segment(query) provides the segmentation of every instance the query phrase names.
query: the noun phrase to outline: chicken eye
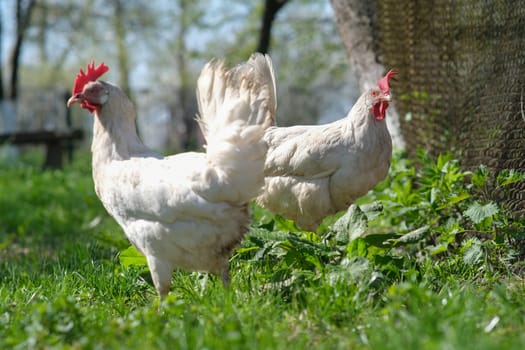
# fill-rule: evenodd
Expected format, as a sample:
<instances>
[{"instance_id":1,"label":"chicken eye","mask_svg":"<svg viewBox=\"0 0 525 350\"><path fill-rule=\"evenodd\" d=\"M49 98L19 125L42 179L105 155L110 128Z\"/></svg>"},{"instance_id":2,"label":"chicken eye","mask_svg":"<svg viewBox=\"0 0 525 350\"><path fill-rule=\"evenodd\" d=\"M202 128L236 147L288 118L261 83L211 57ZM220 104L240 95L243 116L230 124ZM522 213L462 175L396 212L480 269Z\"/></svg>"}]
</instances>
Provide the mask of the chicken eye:
<instances>
[{"instance_id":1,"label":"chicken eye","mask_svg":"<svg viewBox=\"0 0 525 350\"><path fill-rule=\"evenodd\" d=\"M86 92L89 94L98 94L100 91L101 90L100 87L96 86L92 86L88 88L87 88Z\"/></svg>"},{"instance_id":2,"label":"chicken eye","mask_svg":"<svg viewBox=\"0 0 525 350\"><path fill-rule=\"evenodd\" d=\"M371 95L373 97L377 97L379 94L379 92L375 90L372 90Z\"/></svg>"}]
</instances>

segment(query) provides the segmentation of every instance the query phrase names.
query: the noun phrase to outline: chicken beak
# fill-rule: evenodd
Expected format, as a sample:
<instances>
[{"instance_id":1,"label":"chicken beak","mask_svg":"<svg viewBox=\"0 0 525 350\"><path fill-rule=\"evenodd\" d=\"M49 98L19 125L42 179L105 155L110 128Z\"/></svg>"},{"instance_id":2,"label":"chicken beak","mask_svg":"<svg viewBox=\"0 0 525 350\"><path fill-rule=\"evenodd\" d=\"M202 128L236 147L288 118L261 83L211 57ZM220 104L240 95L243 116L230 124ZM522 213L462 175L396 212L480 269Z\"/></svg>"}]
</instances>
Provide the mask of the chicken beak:
<instances>
[{"instance_id":1,"label":"chicken beak","mask_svg":"<svg viewBox=\"0 0 525 350\"><path fill-rule=\"evenodd\" d=\"M74 104L76 103L80 103L84 102L84 95L83 97L82 93L77 93L69 98L67 102L67 107L69 107Z\"/></svg>"}]
</instances>

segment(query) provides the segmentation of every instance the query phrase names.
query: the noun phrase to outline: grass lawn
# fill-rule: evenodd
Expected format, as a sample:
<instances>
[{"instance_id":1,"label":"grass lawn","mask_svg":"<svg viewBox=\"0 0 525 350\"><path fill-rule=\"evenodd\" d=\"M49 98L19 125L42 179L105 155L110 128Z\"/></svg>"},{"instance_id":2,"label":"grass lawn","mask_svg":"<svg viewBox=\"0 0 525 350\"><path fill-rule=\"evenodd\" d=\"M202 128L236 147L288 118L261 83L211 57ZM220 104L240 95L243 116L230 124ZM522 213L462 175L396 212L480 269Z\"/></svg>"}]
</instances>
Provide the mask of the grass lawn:
<instances>
[{"instance_id":1,"label":"grass lawn","mask_svg":"<svg viewBox=\"0 0 525 350\"><path fill-rule=\"evenodd\" d=\"M226 290L218 278L198 273L175 272L170 296L160 306L146 268L131 249L117 224L107 215L94 194L88 157L84 156L62 171L40 171L35 160L24 160L17 165L0 162L0 349L407 349L525 349L524 221L510 219L486 195L488 173L482 168L472 173L462 171L457 162L447 156L431 159L421 154L419 170L401 156L397 155L388 179L345 214L327 219L317 234L298 230L293 223L254 206L252 231L231 259L232 286ZM509 172L499 176L497 186L523 180L520 174Z\"/></svg>"}]
</instances>

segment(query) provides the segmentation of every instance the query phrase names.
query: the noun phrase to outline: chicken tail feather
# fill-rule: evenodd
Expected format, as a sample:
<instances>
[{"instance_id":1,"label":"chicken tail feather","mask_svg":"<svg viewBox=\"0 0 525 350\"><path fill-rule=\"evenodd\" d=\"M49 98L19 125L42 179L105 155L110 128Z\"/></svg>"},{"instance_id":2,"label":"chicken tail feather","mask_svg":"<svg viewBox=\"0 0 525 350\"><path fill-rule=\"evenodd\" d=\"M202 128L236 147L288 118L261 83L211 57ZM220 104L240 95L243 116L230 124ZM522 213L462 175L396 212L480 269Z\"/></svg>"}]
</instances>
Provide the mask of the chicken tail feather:
<instances>
[{"instance_id":1,"label":"chicken tail feather","mask_svg":"<svg viewBox=\"0 0 525 350\"><path fill-rule=\"evenodd\" d=\"M199 108L199 115L197 119L207 143L206 148L208 163L207 181L202 182L208 184L205 195L210 199L221 200L238 203L246 203L258 194L264 183L263 172L267 146L263 139L264 131L275 122L276 100L275 79L271 60L269 56L257 53L252 55L248 61L227 71L222 61L210 61L203 69L197 82L197 97Z\"/></svg>"}]
</instances>

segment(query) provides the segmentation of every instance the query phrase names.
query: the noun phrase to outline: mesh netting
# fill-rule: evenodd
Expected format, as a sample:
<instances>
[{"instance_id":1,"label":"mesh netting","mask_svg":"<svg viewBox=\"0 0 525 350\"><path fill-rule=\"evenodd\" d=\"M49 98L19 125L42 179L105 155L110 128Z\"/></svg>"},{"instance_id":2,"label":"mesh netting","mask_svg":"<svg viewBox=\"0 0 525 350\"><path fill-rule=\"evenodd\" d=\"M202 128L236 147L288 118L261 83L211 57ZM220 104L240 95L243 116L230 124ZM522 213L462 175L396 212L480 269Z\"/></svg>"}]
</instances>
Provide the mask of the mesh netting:
<instances>
[{"instance_id":1,"label":"mesh netting","mask_svg":"<svg viewBox=\"0 0 525 350\"><path fill-rule=\"evenodd\" d=\"M412 153L419 146L434 152L451 151L460 156L464 165L470 168L483 164L496 173L503 169L514 169L525 171L525 1L471 0L411 1L383 0L377 2L375 32L380 44L381 59L387 67L394 67L400 71L400 80L395 84L396 104L400 114L403 133L408 148ZM504 193L495 193L496 199L502 200L517 214L525 215L525 182L514 185Z\"/></svg>"}]
</instances>

